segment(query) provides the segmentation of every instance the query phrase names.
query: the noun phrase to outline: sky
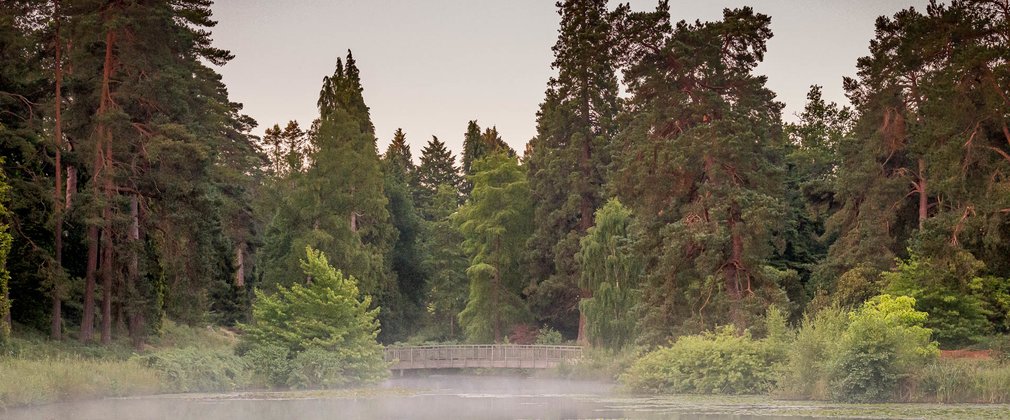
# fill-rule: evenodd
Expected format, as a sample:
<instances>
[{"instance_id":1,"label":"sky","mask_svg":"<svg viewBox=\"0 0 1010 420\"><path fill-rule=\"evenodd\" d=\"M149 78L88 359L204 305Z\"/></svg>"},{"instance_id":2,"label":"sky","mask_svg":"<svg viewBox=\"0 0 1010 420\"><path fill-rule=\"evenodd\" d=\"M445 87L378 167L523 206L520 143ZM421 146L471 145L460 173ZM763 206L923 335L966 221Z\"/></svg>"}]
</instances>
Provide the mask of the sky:
<instances>
[{"instance_id":1,"label":"sky","mask_svg":"<svg viewBox=\"0 0 1010 420\"><path fill-rule=\"evenodd\" d=\"M218 25L212 30L216 47L230 50L237 58L219 69L232 100L244 104L244 112L260 122L255 134L261 135L266 127L296 119L306 129L317 115L316 102L323 76L332 74L336 60L351 49L360 69L365 101L370 108L381 153L398 127L404 129L416 162L422 148L435 134L458 156L468 120L476 119L482 128L495 125L505 141L518 151L535 135L537 111L550 77L556 73L550 66L560 18L551 0L219 0L212 6ZM709 0L670 0L672 20L718 20L723 9L751 5L758 12L770 15L773 35L763 62L755 71L768 77L767 85L785 105L784 120L795 121L804 104L810 84L823 85L825 99L848 105L841 85L843 76L854 76L856 59L867 54L876 18L912 6L922 10L928 0L761 0L739 1ZM631 0L634 10L654 10L656 0Z\"/></svg>"}]
</instances>

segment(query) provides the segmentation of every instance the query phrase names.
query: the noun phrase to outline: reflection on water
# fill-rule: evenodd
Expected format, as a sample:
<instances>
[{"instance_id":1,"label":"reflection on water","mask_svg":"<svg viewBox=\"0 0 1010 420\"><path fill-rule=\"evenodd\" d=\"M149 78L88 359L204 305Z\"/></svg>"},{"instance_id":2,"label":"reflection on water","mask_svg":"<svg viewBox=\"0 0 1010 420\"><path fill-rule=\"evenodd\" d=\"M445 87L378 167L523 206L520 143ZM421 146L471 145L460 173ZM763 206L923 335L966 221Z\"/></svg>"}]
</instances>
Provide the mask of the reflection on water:
<instances>
[{"instance_id":1,"label":"reflection on water","mask_svg":"<svg viewBox=\"0 0 1010 420\"><path fill-rule=\"evenodd\" d=\"M1010 413L1010 406L872 406L820 405L813 403L774 402L763 398L677 397L634 397L617 395L609 383L542 379L447 375L413 378L396 378L382 385L386 390L350 394L318 392L210 394L193 394L114 399L60 404L0 412L0 418L21 419L132 419L149 420L172 419L246 420L289 419L518 419L553 418L577 419L618 418L649 419L798 419L831 416L835 418L857 417L868 418L904 417L927 418L963 417L994 418Z\"/></svg>"}]
</instances>

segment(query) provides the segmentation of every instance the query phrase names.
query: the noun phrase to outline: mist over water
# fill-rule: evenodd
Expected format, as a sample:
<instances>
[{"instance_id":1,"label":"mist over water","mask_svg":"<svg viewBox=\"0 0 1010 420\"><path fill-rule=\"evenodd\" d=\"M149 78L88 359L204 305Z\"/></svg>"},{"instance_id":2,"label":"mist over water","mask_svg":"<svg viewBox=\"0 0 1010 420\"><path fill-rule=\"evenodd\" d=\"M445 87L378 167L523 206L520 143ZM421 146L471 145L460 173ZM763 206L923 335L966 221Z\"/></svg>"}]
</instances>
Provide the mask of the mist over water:
<instances>
[{"instance_id":1,"label":"mist over water","mask_svg":"<svg viewBox=\"0 0 1010 420\"><path fill-rule=\"evenodd\" d=\"M51 419L97 420L116 419L160 420L193 419L224 420L321 419L644 419L766 420L775 419L846 418L886 418L890 417L947 418L950 413L919 406L924 412L908 411L913 405L898 405L896 411L879 411L893 407L868 408L863 406L825 405L817 403L774 402L762 397L629 396L620 394L611 383L497 376L432 375L399 377L388 380L378 388L357 392L337 391L261 392L219 394L181 394L63 403L0 412L0 420ZM978 418L991 418L1006 406L973 407L961 405L959 419L965 413L976 413Z\"/></svg>"}]
</instances>

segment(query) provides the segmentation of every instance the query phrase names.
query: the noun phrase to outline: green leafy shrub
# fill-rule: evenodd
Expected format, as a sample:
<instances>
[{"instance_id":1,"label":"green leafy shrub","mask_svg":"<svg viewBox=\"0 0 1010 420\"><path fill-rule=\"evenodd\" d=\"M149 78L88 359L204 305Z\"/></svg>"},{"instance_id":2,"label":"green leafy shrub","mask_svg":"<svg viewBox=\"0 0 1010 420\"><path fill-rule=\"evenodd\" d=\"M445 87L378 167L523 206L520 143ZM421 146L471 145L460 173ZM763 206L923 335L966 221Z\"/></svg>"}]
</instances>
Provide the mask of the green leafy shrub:
<instances>
[{"instance_id":1,"label":"green leafy shrub","mask_svg":"<svg viewBox=\"0 0 1010 420\"><path fill-rule=\"evenodd\" d=\"M268 384L274 386L329 386L354 382L369 383L377 381L388 374L387 365L383 360L382 348L376 340L379 326L376 318L379 308L369 310L370 297L361 298L355 278L346 278L337 270L330 266L322 252L307 248L307 258L300 263L305 274L312 282L306 286L296 284L288 288L279 285L277 293L269 295L257 290L253 310L253 320L251 324L241 326L244 334L238 350L252 365L257 377L266 379Z\"/></svg>"},{"instance_id":2,"label":"green leafy shrub","mask_svg":"<svg viewBox=\"0 0 1010 420\"><path fill-rule=\"evenodd\" d=\"M169 389L182 392L207 391L225 391L239 389L248 385L250 376L248 366L244 360L227 350L210 350L193 347L164 350L147 355L135 357L141 364L158 372Z\"/></svg>"},{"instance_id":3,"label":"green leafy shrub","mask_svg":"<svg viewBox=\"0 0 1010 420\"><path fill-rule=\"evenodd\" d=\"M289 356L290 352L287 348L272 344L264 344L253 346L242 343L236 350L246 362L252 371L253 377L253 383L274 387L280 387L287 386L289 377L292 371L291 360Z\"/></svg>"},{"instance_id":4,"label":"green leafy shrub","mask_svg":"<svg viewBox=\"0 0 1010 420\"><path fill-rule=\"evenodd\" d=\"M914 371L937 357L939 353L937 344L931 340L931 330L922 326L927 317L926 313L915 310L915 299L905 296L893 297L889 295L881 295L871 299L856 311L851 313L848 325L839 340L835 354L831 361L830 386L833 399L851 402L871 402L884 401L894 397L899 381L911 376Z\"/></svg>"},{"instance_id":5,"label":"green leafy shrub","mask_svg":"<svg viewBox=\"0 0 1010 420\"><path fill-rule=\"evenodd\" d=\"M564 338L560 332L552 328L548 327L542 327L538 332L535 342L535 344L542 345L560 345L565 342Z\"/></svg>"},{"instance_id":6,"label":"green leafy shrub","mask_svg":"<svg viewBox=\"0 0 1010 420\"><path fill-rule=\"evenodd\" d=\"M753 339L748 331L739 336L732 327L727 326L704 334L683 336L669 346L650 352L636 361L621 378L622 383L633 391L653 393L751 394L765 393L773 388L785 355L779 350L783 347L767 339L759 340Z\"/></svg>"},{"instance_id":7,"label":"green leafy shrub","mask_svg":"<svg viewBox=\"0 0 1010 420\"><path fill-rule=\"evenodd\" d=\"M779 385L778 393L784 397L794 398L827 399L829 395L828 377L831 370L831 358L837 354L838 341L848 326L848 313L835 306L823 309L813 315L806 315L792 342L787 351L787 362L783 370Z\"/></svg>"},{"instance_id":8,"label":"green leafy shrub","mask_svg":"<svg viewBox=\"0 0 1010 420\"><path fill-rule=\"evenodd\" d=\"M917 310L930 314L924 325L933 330L937 341L945 347L957 347L972 343L991 331L991 325L987 317L989 313L984 302L977 293L982 292L986 283L975 275L985 266L968 252L960 251L947 257L925 258L913 254L908 260L899 261L896 270L882 274L889 294L909 296L915 299Z\"/></svg>"}]
</instances>

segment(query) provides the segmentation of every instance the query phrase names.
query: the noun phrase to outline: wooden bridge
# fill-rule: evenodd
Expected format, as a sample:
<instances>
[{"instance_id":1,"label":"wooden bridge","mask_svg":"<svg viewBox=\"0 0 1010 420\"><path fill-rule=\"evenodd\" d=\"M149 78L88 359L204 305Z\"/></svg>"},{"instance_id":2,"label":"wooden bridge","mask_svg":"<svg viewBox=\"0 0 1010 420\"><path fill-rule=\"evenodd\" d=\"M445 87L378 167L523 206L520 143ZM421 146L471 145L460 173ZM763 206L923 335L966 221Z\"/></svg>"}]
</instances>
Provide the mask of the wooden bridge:
<instances>
[{"instance_id":1,"label":"wooden bridge","mask_svg":"<svg viewBox=\"0 0 1010 420\"><path fill-rule=\"evenodd\" d=\"M540 369L554 368L563 362L573 363L582 358L582 346L532 345L429 345L431 346L387 347L384 351L385 360L391 363L390 370L469 368L507 368Z\"/></svg>"}]
</instances>

